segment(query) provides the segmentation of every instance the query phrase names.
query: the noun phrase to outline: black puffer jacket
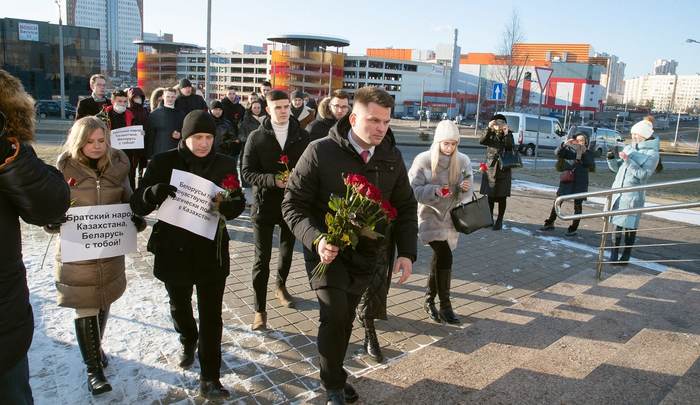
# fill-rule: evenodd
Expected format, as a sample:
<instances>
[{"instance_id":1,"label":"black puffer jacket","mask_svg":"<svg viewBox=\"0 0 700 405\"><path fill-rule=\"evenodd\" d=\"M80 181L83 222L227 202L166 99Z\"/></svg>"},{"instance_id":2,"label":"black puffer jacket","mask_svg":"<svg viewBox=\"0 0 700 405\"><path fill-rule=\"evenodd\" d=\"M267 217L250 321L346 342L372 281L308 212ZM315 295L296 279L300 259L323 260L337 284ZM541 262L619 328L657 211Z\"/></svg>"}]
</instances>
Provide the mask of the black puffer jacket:
<instances>
[{"instance_id":1,"label":"black puffer jacket","mask_svg":"<svg viewBox=\"0 0 700 405\"><path fill-rule=\"evenodd\" d=\"M193 93L188 96L186 96L179 94L175 102L175 108L183 113L183 116L185 116L190 112L196 110L208 111L208 106L203 97L197 94Z\"/></svg>"},{"instance_id":2,"label":"black puffer jacket","mask_svg":"<svg viewBox=\"0 0 700 405\"><path fill-rule=\"evenodd\" d=\"M574 170L574 181L567 183L560 182L557 192L557 196L587 192L589 183L589 172L591 168L595 166L595 160L593 156L593 152L590 148L586 148L582 155L580 160L576 160L577 155L575 146L563 143L555 150L555 156L560 159L564 159L562 169L567 170Z\"/></svg>"},{"instance_id":3,"label":"black puffer jacket","mask_svg":"<svg viewBox=\"0 0 700 405\"><path fill-rule=\"evenodd\" d=\"M219 282L228 276L230 260L228 252L229 233L225 233L220 243L223 254L221 262L217 259L217 248L216 239L211 240L193 233L185 229L171 225L159 220L154 226L148 243L147 250L155 255L154 274L159 280L178 284L204 284ZM173 169L191 172L218 185L226 175L235 173L235 162L229 157L212 151L207 157L197 159L181 141L177 148L154 156L148 165L146 173L130 201L131 208L135 214L146 216L158 207L145 199L146 188L159 183L169 184ZM245 204L244 198L240 204ZM234 217L226 217L230 220Z\"/></svg>"},{"instance_id":4,"label":"black puffer jacket","mask_svg":"<svg viewBox=\"0 0 700 405\"><path fill-rule=\"evenodd\" d=\"M514 147L514 139L511 131L506 134L498 134L490 128L480 137L480 144L487 146L486 151L486 163L488 167L487 173L483 174L481 180L480 193L493 198L506 197L511 196L511 188L512 174L510 168L504 169L501 165L500 154L504 151L512 151Z\"/></svg>"},{"instance_id":5,"label":"black puffer jacket","mask_svg":"<svg viewBox=\"0 0 700 405\"><path fill-rule=\"evenodd\" d=\"M392 225L391 235L395 235L398 255L415 261L417 248L417 205L400 152L392 144L389 132L381 144L375 147L374 153L366 165L347 139L350 128L349 118L345 117L332 128L328 137L311 143L302 156L288 183L282 208L285 220L302 244L313 253L315 260L319 261L313 241L326 230L324 218L329 211L328 202L331 195L345 195L343 174L356 173L364 175L382 191L382 197L389 200L398 211L398 217ZM348 247L330 264L325 275L312 281L312 288L316 289L328 286L341 289L354 294L362 294L379 270L388 268L388 254L383 253L392 250L390 238L385 238L378 241L361 241L356 251ZM376 230L381 233L388 234L387 229L383 225Z\"/></svg>"},{"instance_id":6,"label":"black puffer jacket","mask_svg":"<svg viewBox=\"0 0 700 405\"><path fill-rule=\"evenodd\" d=\"M26 280L26 272L22 257L22 245L19 218L30 224L42 226L60 221L70 205L70 193L69 188L62 175L57 169L42 162L29 145L15 143L14 160L6 161L4 156L0 156L0 232L3 247L0 251L0 348L0 376L6 372L25 356L31 343L33 331L33 320Z\"/></svg>"},{"instance_id":7,"label":"black puffer jacket","mask_svg":"<svg viewBox=\"0 0 700 405\"><path fill-rule=\"evenodd\" d=\"M290 170L294 168L308 144L308 135L305 130L301 129L297 120L290 116L287 139L284 148L280 147L272 128L270 119L268 116L259 128L251 133L246 143L243 157L242 174L244 180L253 186L254 200L251 207L251 217L254 221L269 224L276 224L282 220L280 208L284 195L284 190L276 186L275 177L281 171L285 170L285 166L279 162L281 155L286 155L289 160L288 166Z\"/></svg>"}]
</instances>

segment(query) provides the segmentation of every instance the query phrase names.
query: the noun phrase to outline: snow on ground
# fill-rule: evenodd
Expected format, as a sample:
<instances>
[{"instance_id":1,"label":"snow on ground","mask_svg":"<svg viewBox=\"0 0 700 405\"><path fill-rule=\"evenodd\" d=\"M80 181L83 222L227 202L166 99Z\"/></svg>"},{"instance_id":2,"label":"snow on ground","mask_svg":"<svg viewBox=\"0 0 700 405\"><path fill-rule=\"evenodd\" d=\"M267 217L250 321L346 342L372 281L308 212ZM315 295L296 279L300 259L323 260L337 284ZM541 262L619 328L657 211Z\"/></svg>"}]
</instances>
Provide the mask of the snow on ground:
<instances>
[{"instance_id":1,"label":"snow on ground","mask_svg":"<svg viewBox=\"0 0 700 405\"><path fill-rule=\"evenodd\" d=\"M688 209L681 209L679 210L645 213L644 215L648 215L672 221L695 225L700 225L700 210ZM557 190L557 187L544 184L520 180L513 180L513 190L530 191L534 191L554 194ZM604 205L606 200L604 197L590 197L587 202ZM646 201L645 207L650 207L660 205Z\"/></svg>"}]
</instances>

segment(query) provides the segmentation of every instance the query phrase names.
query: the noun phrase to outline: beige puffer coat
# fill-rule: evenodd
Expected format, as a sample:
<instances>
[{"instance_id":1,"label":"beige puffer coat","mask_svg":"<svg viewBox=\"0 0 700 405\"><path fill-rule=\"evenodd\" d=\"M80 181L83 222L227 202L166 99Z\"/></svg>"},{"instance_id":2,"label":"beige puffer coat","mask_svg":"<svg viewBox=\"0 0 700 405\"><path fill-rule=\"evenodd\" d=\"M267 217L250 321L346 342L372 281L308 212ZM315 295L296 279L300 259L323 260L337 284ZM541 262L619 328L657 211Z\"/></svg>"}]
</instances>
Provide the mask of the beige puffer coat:
<instances>
[{"instance_id":1,"label":"beige puffer coat","mask_svg":"<svg viewBox=\"0 0 700 405\"><path fill-rule=\"evenodd\" d=\"M125 265L124 256L67 263L61 263L59 247L55 277L59 306L74 308L105 308L118 299L124 293L126 286ZM71 199L73 207L128 203L132 192L128 181L129 161L125 153L117 149L110 149L112 163L99 178L93 169L73 159L66 152L59 156L57 166L69 184L73 184L70 188Z\"/></svg>"}]
</instances>

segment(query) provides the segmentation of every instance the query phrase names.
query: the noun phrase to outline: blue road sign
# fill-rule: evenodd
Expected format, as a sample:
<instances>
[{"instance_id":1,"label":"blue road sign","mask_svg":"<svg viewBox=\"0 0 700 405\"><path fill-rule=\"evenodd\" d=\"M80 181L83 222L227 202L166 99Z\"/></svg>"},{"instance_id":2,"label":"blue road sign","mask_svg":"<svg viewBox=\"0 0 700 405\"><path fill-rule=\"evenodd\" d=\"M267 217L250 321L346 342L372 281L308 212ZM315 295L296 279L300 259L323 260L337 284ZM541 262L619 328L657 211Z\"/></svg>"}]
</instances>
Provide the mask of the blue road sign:
<instances>
[{"instance_id":1,"label":"blue road sign","mask_svg":"<svg viewBox=\"0 0 700 405\"><path fill-rule=\"evenodd\" d=\"M499 100L503 99L503 83L494 83L493 85L491 99L494 100Z\"/></svg>"}]
</instances>

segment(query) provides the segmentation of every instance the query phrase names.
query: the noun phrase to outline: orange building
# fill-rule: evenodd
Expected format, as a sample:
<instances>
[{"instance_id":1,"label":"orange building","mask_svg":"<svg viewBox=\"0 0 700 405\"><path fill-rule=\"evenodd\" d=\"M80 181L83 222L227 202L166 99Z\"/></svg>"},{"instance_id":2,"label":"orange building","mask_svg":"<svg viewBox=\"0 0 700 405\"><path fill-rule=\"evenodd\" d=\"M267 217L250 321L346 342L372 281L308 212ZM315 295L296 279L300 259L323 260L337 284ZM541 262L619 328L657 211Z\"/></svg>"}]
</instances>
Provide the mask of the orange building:
<instances>
[{"instance_id":1,"label":"orange building","mask_svg":"<svg viewBox=\"0 0 700 405\"><path fill-rule=\"evenodd\" d=\"M409 48L367 48L366 52L367 56L391 59L404 60L412 60L412 56L413 50Z\"/></svg>"}]
</instances>

